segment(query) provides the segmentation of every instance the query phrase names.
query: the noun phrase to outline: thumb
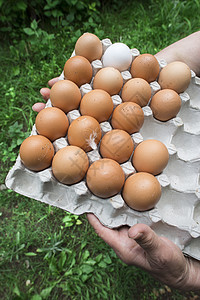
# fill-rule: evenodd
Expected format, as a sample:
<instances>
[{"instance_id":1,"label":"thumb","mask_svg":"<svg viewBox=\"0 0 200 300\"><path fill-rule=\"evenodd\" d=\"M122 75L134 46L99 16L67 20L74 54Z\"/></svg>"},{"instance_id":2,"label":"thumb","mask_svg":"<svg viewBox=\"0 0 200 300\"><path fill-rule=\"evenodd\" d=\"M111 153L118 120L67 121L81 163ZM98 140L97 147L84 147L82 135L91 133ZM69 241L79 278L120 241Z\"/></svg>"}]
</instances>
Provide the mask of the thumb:
<instances>
[{"instance_id":1,"label":"thumb","mask_svg":"<svg viewBox=\"0 0 200 300\"><path fill-rule=\"evenodd\" d=\"M133 239L151 256L157 255L160 251L160 247L162 247L163 242L150 227L144 224L138 224L131 227L128 232L129 237Z\"/></svg>"}]
</instances>

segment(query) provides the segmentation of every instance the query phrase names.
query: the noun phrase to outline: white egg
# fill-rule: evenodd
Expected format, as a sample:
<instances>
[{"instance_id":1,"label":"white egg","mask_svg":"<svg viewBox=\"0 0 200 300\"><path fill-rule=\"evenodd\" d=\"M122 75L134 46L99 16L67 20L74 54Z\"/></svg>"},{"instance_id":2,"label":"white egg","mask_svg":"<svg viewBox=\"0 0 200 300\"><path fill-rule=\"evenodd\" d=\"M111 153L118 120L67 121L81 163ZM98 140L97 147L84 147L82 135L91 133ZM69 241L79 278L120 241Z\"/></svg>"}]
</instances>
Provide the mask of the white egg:
<instances>
[{"instance_id":1,"label":"white egg","mask_svg":"<svg viewBox=\"0 0 200 300\"><path fill-rule=\"evenodd\" d=\"M117 69L121 72L128 69L131 64L132 60L132 54L130 48L126 45L122 43L115 43L113 44L107 48L103 56L102 61L104 67L113 67Z\"/></svg>"}]
</instances>

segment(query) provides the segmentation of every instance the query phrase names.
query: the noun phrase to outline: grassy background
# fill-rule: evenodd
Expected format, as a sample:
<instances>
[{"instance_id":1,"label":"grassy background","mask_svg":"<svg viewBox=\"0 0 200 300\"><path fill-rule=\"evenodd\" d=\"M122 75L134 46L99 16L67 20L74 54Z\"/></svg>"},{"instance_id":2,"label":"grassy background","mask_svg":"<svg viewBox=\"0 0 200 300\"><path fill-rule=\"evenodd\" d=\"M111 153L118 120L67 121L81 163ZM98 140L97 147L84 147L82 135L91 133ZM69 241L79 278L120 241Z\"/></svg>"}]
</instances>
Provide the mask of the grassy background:
<instances>
[{"instance_id":1,"label":"grassy background","mask_svg":"<svg viewBox=\"0 0 200 300\"><path fill-rule=\"evenodd\" d=\"M116 256L114 252L97 236L89 225L85 216L75 216L61 210L22 196L5 189L4 183L7 172L14 162L18 153L20 144L29 134L36 115L31 108L34 103L42 100L39 92L40 88L46 86L48 80L60 74L66 60L70 57L77 39L81 34L87 31L94 33L101 39L108 37L113 42L123 42L132 48L138 48L142 54L146 52L154 54L166 46L181 38L200 29L200 1L174 1L170 0L154 1L130 1L122 5L120 1L103 2L98 20L91 19L80 24L78 22L72 26L63 26L58 22L56 27L34 21L25 30L15 31L9 35L1 35L0 60L1 67L0 72L1 107L0 122L1 131L0 138L0 188L0 299L29 299L33 300L50 299L113 299L127 300L132 299L198 299L198 293L182 293L161 284L143 271L137 268L124 265Z\"/></svg>"}]
</instances>

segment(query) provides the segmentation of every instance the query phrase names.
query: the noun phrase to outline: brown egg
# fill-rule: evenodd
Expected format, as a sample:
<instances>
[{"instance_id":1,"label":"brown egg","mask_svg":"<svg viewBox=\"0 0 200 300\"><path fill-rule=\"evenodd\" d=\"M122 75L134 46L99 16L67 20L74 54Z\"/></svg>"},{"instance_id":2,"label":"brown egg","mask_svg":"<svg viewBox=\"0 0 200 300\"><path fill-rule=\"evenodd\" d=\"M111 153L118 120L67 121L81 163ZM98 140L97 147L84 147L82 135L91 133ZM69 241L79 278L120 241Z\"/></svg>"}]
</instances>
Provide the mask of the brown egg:
<instances>
[{"instance_id":1,"label":"brown egg","mask_svg":"<svg viewBox=\"0 0 200 300\"><path fill-rule=\"evenodd\" d=\"M66 113L67 113L72 110L77 109L81 100L81 93L77 85L73 82L69 80L62 80L57 82L53 85L53 86L50 91L50 98L52 105L53 106L59 108Z\"/></svg>"},{"instance_id":2,"label":"brown egg","mask_svg":"<svg viewBox=\"0 0 200 300\"><path fill-rule=\"evenodd\" d=\"M102 122L108 120L113 110L113 102L111 97L106 91L98 89L89 92L84 95L81 101L80 106L80 111L82 115L86 115L94 117L98 122Z\"/></svg>"},{"instance_id":3,"label":"brown egg","mask_svg":"<svg viewBox=\"0 0 200 300\"><path fill-rule=\"evenodd\" d=\"M114 111L112 116L111 123L113 128L117 129L121 129L126 131L130 134L134 133L139 131L142 126L144 122L144 114L142 109L138 104L131 102L126 102L117 106Z\"/></svg>"},{"instance_id":4,"label":"brown egg","mask_svg":"<svg viewBox=\"0 0 200 300\"><path fill-rule=\"evenodd\" d=\"M37 116L35 120L36 129L38 133L39 134L44 136L48 138L52 141L53 141L61 137L65 137L68 129L69 123L68 119L66 115L61 109L53 107L49 107L40 111Z\"/></svg>"},{"instance_id":5,"label":"brown egg","mask_svg":"<svg viewBox=\"0 0 200 300\"><path fill-rule=\"evenodd\" d=\"M94 78L93 85L93 89L100 89L104 90L110 94L111 96L119 93L123 85L123 79L121 73L116 69L112 67L105 67L98 71Z\"/></svg>"},{"instance_id":6,"label":"brown egg","mask_svg":"<svg viewBox=\"0 0 200 300\"><path fill-rule=\"evenodd\" d=\"M85 57L81 56L74 56L67 60L64 67L64 78L72 81L78 85L79 87L82 85L90 82L92 78L92 67L90 63Z\"/></svg>"},{"instance_id":7,"label":"brown egg","mask_svg":"<svg viewBox=\"0 0 200 300\"><path fill-rule=\"evenodd\" d=\"M128 80L125 84L122 89L121 97L124 102L132 102L136 103L142 107L147 105L150 99L151 95L151 89L149 83L145 80L141 78L135 78Z\"/></svg>"},{"instance_id":8,"label":"brown egg","mask_svg":"<svg viewBox=\"0 0 200 300\"><path fill-rule=\"evenodd\" d=\"M52 171L56 179L62 183L69 185L74 184L82 180L84 177L86 173L89 166L89 162L88 158L86 154L81 148L74 146L66 146L58 151L55 155L52 162Z\"/></svg>"},{"instance_id":9,"label":"brown egg","mask_svg":"<svg viewBox=\"0 0 200 300\"><path fill-rule=\"evenodd\" d=\"M132 159L132 162L135 169L139 172L147 172L156 175L162 172L163 170L167 165L169 158L169 154L167 149L165 145L160 141L152 139L150 139L142 142L138 145L134 151Z\"/></svg>"},{"instance_id":10,"label":"brown egg","mask_svg":"<svg viewBox=\"0 0 200 300\"><path fill-rule=\"evenodd\" d=\"M40 171L50 167L52 159L54 155L54 148L52 143L46 137L38 135L32 135L34 136L30 136L23 141L20 147L20 152L19 150L21 160L25 166L29 169L33 171Z\"/></svg>"},{"instance_id":11,"label":"brown egg","mask_svg":"<svg viewBox=\"0 0 200 300\"><path fill-rule=\"evenodd\" d=\"M101 59L103 50L101 41L100 40L97 36L91 33L84 33L77 41L75 45L75 51L76 55L79 55L84 57L90 61L91 62L98 59L99 60Z\"/></svg>"},{"instance_id":12,"label":"brown egg","mask_svg":"<svg viewBox=\"0 0 200 300\"><path fill-rule=\"evenodd\" d=\"M86 178L86 180L88 187L93 194L99 197L104 198L112 197L113 196L120 192L122 188L124 183L125 177L124 173L120 165L115 161L110 159L105 158L96 161L92 163L88 170Z\"/></svg>"},{"instance_id":13,"label":"brown egg","mask_svg":"<svg viewBox=\"0 0 200 300\"><path fill-rule=\"evenodd\" d=\"M169 89L164 89L159 91L152 97L150 105L151 108L153 113L153 116L157 119L161 121L167 121L171 119L172 118L176 117L181 107L181 99L179 95L173 90Z\"/></svg>"},{"instance_id":14,"label":"brown egg","mask_svg":"<svg viewBox=\"0 0 200 300\"><path fill-rule=\"evenodd\" d=\"M124 200L129 207L135 210L142 211L148 210L153 208L159 200L161 196L161 188L160 184L156 178L151 174L143 172L139 172L141 173L136 173L127 178L125 182L122 194Z\"/></svg>"},{"instance_id":15,"label":"brown egg","mask_svg":"<svg viewBox=\"0 0 200 300\"><path fill-rule=\"evenodd\" d=\"M85 151L87 152L91 150L96 148L101 138L101 129L100 125L96 119L90 116L81 116L74 120L70 125L68 131L68 140L69 144L77 146L81 148Z\"/></svg>"},{"instance_id":16,"label":"brown egg","mask_svg":"<svg viewBox=\"0 0 200 300\"><path fill-rule=\"evenodd\" d=\"M136 78L142 78L149 82L155 81L158 76L159 72L159 64L157 60L153 55L149 54L142 54L137 57L134 60L131 66L131 70L130 71L133 77Z\"/></svg>"},{"instance_id":17,"label":"brown egg","mask_svg":"<svg viewBox=\"0 0 200 300\"><path fill-rule=\"evenodd\" d=\"M171 89L175 91L179 94L185 91L189 85L191 78L191 72L189 67L184 63L179 61L175 61L170 63L161 70L158 81L162 89Z\"/></svg>"},{"instance_id":18,"label":"brown egg","mask_svg":"<svg viewBox=\"0 0 200 300\"><path fill-rule=\"evenodd\" d=\"M132 139L131 137L126 131L118 129L114 129L109 132L106 133L103 137L100 144L100 152L102 156L102 157L107 158L113 159L119 163L123 163L129 159L132 153L134 148L134 144Z\"/></svg>"}]
</instances>

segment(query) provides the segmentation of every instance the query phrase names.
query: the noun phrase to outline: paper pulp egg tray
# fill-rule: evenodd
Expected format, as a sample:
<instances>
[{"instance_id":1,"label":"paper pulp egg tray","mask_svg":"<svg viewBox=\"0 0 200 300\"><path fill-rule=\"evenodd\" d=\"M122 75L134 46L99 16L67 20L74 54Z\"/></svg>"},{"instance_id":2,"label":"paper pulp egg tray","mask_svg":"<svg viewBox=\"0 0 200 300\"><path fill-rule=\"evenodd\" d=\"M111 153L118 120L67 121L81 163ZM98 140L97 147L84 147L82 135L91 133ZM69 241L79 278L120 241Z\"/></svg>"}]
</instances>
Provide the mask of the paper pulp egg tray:
<instances>
[{"instance_id":1,"label":"paper pulp egg tray","mask_svg":"<svg viewBox=\"0 0 200 300\"><path fill-rule=\"evenodd\" d=\"M120 194L108 199L102 199L95 196L88 189L85 180L73 185L69 186L62 184L55 179L52 173L51 167L40 172L29 171L22 163L19 156L6 178L6 186L18 193L78 215L88 212L92 212L97 216L101 223L110 228L116 228L122 225L127 225L131 226L137 223L144 223L150 226L158 235L167 237L181 248L184 254L188 255L196 259L200 260L200 186L199 182L200 164L200 78L196 77L195 73L191 70L191 81L187 90L180 95L182 102L181 110L176 117L166 122L162 122L153 118L151 110L149 106L143 107L145 118L144 123L139 133L131 134L135 147L142 141L148 139L156 139L162 141L168 149L170 158L167 166L161 174L156 176L162 187L162 194L161 198L153 210L143 212L139 212L132 209L127 206ZM135 172L130 160L128 162L121 164L126 177ZM98 149L87 152L90 163L101 158ZM67 145L67 137L56 140L53 144L56 151ZM96 60L92 62L93 72L93 76L103 67L101 60ZM102 131L102 136L113 128L108 121L100 124ZM67 114L70 123L80 115L79 110L73 110ZM90 84L86 84L80 87L82 95L92 90L92 80ZM150 83L152 91L152 95L159 91L160 87L157 81ZM120 94L112 96L113 102L115 107L122 102ZM132 77L128 69L122 73L124 83ZM113 43L108 39L103 39L102 43L104 51ZM140 53L135 47L132 51L133 61ZM159 62L161 68L167 64L163 60ZM31 135L37 134L34 124ZM46 107L51 106L51 102L49 98ZM60 80L65 79L61 73ZM72 57L76 54L73 52Z\"/></svg>"}]
</instances>

